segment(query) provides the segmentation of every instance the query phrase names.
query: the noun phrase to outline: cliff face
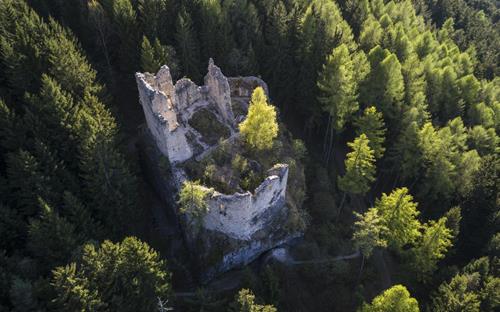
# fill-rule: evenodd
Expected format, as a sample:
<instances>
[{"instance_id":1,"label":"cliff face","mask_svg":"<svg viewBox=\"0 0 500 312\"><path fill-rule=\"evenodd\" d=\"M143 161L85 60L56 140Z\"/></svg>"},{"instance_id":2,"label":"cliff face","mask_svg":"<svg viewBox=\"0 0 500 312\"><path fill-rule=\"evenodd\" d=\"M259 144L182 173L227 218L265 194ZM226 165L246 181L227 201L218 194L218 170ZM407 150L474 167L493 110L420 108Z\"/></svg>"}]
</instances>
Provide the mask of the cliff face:
<instances>
[{"instance_id":1,"label":"cliff face","mask_svg":"<svg viewBox=\"0 0 500 312\"><path fill-rule=\"evenodd\" d=\"M147 151L159 155L148 155L150 170L156 176L154 184L161 195L171 203L175 203L174 194L164 194L170 189L178 191L187 177L183 163L189 160L196 161L210 154L218 146L220 138L207 138L214 135L212 127L205 131L195 126L195 116L210 117L217 126L228 137L221 137L228 142L239 136L236 126L245 116L251 94L255 87L262 86L267 93L267 85L258 77L246 77L226 78L218 67L210 60L204 86L198 86L189 79L183 78L174 84L167 66L163 66L156 75L145 73L137 73L136 78L141 103L154 150ZM261 184L253 191L224 194L216 191L207 199L209 208L201 223L201 229L190 220L189 216L180 214L177 205L173 205L182 226L188 245L202 265L201 276L207 279L219 273L251 261L263 252L300 235L299 231L285 230L283 225L287 223L289 209L286 204L286 191L288 179L288 166L284 164L276 164L267 174ZM169 160L168 173L161 172L160 158ZM232 112L236 104L240 108L237 113Z\"/></svg>"}]
</instances>

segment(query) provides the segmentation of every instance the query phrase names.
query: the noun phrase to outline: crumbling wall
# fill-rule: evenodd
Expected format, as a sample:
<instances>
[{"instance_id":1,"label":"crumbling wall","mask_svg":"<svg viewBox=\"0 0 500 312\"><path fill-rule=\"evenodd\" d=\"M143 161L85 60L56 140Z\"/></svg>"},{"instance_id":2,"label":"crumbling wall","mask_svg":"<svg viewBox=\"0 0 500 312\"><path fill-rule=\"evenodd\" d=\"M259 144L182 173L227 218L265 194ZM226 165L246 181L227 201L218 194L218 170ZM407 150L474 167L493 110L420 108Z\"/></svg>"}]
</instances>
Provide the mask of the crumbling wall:
<instances>
[{"instance_id":1,"label":"crumbling wall","mask_svg":"<svg viewBox=\"0 0 500 312\"><path fill-rule=\"evenodd\" d=\"M193 153L186 139L186 129L179 126L176 112L170 98L156 87L163 84L162 89L167 91L169 87L164 80L165 76L161 74L155 77L147 76L137 72L136 77L139 93L139 97L145 116L148 127L160 150L172 163L181 162L192 157Z\"/></svg>"},{"instance_id":2,"label":"crumbling wall","mask_svg":"<svg viewBox=\"0 0 500 312\"><path fill-rule=\"evenodd\" d=\"M283 207L285 203L285 195L288 176L288 165L278 165L269 171L269 175L266 178L257 188L254 194L249 192L227 195L216 192L209 200L209 211L204 218L204 228L220 232L237 239L248 240L256 232L261 229L266 223L266 219L273 215L265 216L265 211Z\"/></svg>"},{"instance_id":3,"label":"crumbling wall","mask_svg":"<svg viewBox=\"0 0 500 312\"><path fill-rule=\"evenodd\" d=\"M208 92L208 96L215 102L220 113L228 125L234 126L234 118L231 105L231 92L228 80L222 73L219 67L214 64L213 59L209 60L208 72L204 79L205 84Z\"/></svg>"}]
</instances>

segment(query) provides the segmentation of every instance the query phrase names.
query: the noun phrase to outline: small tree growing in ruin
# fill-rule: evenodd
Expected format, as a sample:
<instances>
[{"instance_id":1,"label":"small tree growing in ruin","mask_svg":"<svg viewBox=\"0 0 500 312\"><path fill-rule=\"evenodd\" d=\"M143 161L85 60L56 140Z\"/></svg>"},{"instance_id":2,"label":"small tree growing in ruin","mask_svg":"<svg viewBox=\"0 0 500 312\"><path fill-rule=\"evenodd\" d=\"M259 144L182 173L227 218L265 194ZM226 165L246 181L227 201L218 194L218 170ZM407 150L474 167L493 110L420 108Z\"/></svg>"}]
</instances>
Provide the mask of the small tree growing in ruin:
<instances>
[{"instance_id":1,"label":"small tree growing in ruin","mask_svg":"<svg viewBox=\"0 0 500 312\"><path fill-rule=\"evenodd\" d=\"M274 107L267 103L267 98L262 87L257 87L252 94L247 117L239 126L240 131L245 141L251 148L255 148L258 150L263 150L270 149L273 144L273 140L278 136L278 125L276 119L276 112Z\"/></svg>"},{"instance_id":2,"label":"small tree growing in ruin","mask_svg":"<svg viewBox=\"0 0 500 312\"><path fill-rule=\"evenodd\" d=\"M213 189L205 187L196 181L185 181L181 189L179 194L179 198L180 212L190 215L194 221L196 221L198 225L201 225L202 219L209 209L208 204L206 199L213 191Z\"/></svg>"}]
</instances>

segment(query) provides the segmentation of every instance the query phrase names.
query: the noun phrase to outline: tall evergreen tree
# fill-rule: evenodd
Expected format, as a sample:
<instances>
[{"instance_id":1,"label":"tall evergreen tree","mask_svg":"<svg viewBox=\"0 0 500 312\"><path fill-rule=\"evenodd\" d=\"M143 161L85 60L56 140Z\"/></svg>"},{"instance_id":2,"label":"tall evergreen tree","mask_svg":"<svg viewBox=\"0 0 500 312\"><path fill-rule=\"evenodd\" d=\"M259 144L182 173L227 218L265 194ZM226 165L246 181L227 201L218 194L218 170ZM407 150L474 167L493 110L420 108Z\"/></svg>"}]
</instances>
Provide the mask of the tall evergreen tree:
<instances>
[{"instance_id":1,"label":"tall evergreen tree","mask_svg":"<svg viewBox=\"0 0 500 312\"><path fill-rule=\"evenodd\" d=\"M52 286L56 296L55 302L59 311L73 311L77 310L94 311L106 310L123 311L131 311L152 310L156 309L158 300L167 300L170 294L170 275L166 270L164 261L160 259L159 255L146 244L133 237L127 237L122 242L115 244L109 241L104 241L98 249L92 245L85 245L81 254L78 258L76 263L72 263L64 267L58 267L53 272Z\"/></svg>"},{"instance_id":2,"label":"tall evergreen tree","mask_svg":"<svg viewBox=\"0 0 500 312\"><path fill-rule=\"evenodd\" d=\"M363 133L368 137L369 141L370 148L374 151L374 155L377 160L382 157L385 151L385 147L383 145L385 141L385 131L386 133L385 125L383 119L382 114L378 112L374 106L372 106L365 109L362 116L358 117L355 121L356 130L356 134L359 135Z\"/></svg>"},{"instance_id":3,"label":"tall evergreen tree","mask_svg":"<svg viewBox=\"0 0 500 312\"><path fill-rule=\"evenodd\" d=\"M387 312L391 311L396 312L418 312L420 311L418 303L416 299L410 296L410 294L405 286L399 285L395 285L376 297L372 300L371 304L365 304L360 310L360 312Z\"/></svg>"},{"instance_id":4,"label":"tall evergreen tree","mask_svg":"<svg viewBox=\"0 0 500 312\"><path fill-rule=\"evenodd\" d=\"M341 210L347 193L352 194L364 194L369 191L371 182L375 181L375 163L374 152L369 146L369 140L365 134L362 134L352 142L348 143L348 145L352 151L348 153L345 162L346 174L338 179L338 186L344 193L342 201L340 205L340 210Z\"/></svg>"},{"instance_id":5,"label":"tall evergreen tree","mask_svg":"<svg viewBox=\"0 0 500 312\"><path fill-rule=\"evenodd\" d=\"M322 94L317 99L322 105L323 110L329 114L329 119L325 141L325 157L327 163L333 147L334 136L342 131L347 120L358 110L357 95L357 84L354 73L354 64L351 58L348 48L346 44L342 44L333 50L327 58L319 77L318 83L318 87Z\"/></svg>"},{"instance_id":6,"label":"tall evergreen tree","mask_svg":"<svg viewBox=\"0 0 500 312\"><path fill-rule=\"evenodd\" d=\"M191 17L184 7L177 18L175 35L177 50L179 54L179 59L183 74L198 82L201 76L199 71L200 65L200 54L198 42L195 31L193 27Z\"/></svg>"},{"instance_id":7,"label":"tall evergreen tree","mask_svg":"<svg viewBox=\"0 0 500 312\"><path fill-rule=\"evenodd\" d=\"M380 214L382 220L382 224L387 228L387 232L384 236L386 237L389 246L399 251L407 244L412 244L417 240L420 235L421 224L416 218L419 214L417 207L417 203L413 202L413 197L408 194L408 189L403 187L392 191L389 195L383 193L381 198L376 200L375 205Z\"/></svg>"}]
</instances>

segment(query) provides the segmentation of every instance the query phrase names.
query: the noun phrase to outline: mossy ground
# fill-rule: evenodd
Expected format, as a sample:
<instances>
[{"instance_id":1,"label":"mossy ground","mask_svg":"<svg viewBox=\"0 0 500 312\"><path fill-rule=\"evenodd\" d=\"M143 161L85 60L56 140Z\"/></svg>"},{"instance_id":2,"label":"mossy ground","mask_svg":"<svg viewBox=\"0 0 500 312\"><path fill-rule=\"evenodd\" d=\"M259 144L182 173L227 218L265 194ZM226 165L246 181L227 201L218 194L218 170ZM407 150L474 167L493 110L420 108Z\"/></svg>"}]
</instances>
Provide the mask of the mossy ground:
<instances>
[{"instance_id":1,"label":"mossy ground","mask_svg":"<svg viewBox=\"0 0 500 312\"><path fill-rule=\"evenodd\" d=\"M202 139L206 144L210 145L214 145L221 139L225 139L229 138L230 134L229 128L220 122L217 118L214 113L207 109L200 109L194 113L189 122L192 127L202 135Z\"/></svg>"}]
</instances>

